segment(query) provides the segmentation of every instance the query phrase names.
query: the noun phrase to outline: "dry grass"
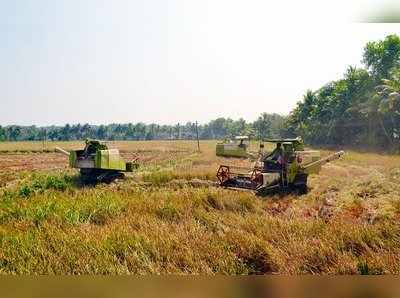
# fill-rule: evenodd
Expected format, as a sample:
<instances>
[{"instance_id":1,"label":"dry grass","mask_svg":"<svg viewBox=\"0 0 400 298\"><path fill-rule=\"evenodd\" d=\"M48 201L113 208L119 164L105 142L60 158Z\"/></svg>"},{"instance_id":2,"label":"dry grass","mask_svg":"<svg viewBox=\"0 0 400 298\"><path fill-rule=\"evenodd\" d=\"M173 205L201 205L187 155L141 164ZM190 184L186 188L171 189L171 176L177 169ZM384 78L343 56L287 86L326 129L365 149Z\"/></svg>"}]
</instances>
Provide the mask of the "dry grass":
<instances>
[{"instance_id":1,"label":"dry grass","mask_svg":"<svg viewBox=\"0 0 400 298\"><path fill-rule=\"evenodd\" d=\"M400 273L400 184L400 156L350 152L341 160L324 167L320 175L311 177L309 184L311 188L309 194L299 197L291 195L260 198L246 192L240 192L184 182L195 178L215 180L215 171L220 163L244 166L250 163L245 160L219 158L214 155L214 141L202 142L202 153L196 152L196 143L188 142L118 142L112 144L123 150L127 158L136 154L140 156L143 165L139 172L118 183L93 187L81 187L75 170L67 169L65 157L53 153L35 154L0 154L0 273L109 274L187 273L260 274L273 273L296 274L365 274ZM0 150L36 150L38 143L0 143ZM68 149L81 147L76 143L58 144ZM17 163L22 156L25 163L13 168L10 163Z\"/></svg>"}]
</instances>

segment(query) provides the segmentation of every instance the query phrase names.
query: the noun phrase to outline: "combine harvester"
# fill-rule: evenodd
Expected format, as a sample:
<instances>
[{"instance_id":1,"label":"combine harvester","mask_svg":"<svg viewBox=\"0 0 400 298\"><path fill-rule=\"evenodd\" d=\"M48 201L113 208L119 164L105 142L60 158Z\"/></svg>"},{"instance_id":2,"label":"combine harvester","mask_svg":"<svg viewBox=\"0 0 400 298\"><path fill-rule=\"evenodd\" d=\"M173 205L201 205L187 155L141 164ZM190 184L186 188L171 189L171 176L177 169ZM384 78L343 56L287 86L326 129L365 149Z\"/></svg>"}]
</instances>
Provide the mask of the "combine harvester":
<instances>
[{"instance_id":1,"label":"combine harvester","mask_svg":"<svg viewBox=\"0 0 400 298\"><path fill-rule=\"evenodd\" d=\"M224 142L218 143L216 145L216 155L218 156L229 157L238 157L245 158L249 157L248 148L250 144L248 136L236 136L234 140L228 139L230 140L225 140Z\"/></svg>"},{"instance_id":2,"label":"combine harvester","mask_svg":"<svg viewBox=\"0 0 400 298\"><path fill-rule=\"evenodd\" d=\"M319 174L321 166L327 163L340 158L344 153L344 151L340 151L326 157L321 158L319 151L304 150L303 140L299 137L294 139L268 139L264 141L276 144L276 149L271 153L267 155L262 152L263 148L263 144L260 145L260 155L253 168L246 168L224 165L220 166L217 173L217 177L219 181L219 185L226 188L250 190L262 195L274 190L286 191L284 190L296 191L300 194L307 193L307 179L310 174Z\"/></svg>"},{"instance_id":3,"label":"combine harvester","mask_svg":"<svg viewBox=\"0 0 400 298\"><path fill-rule=\"evenodd\" d=\"M80 173L84 181L89 182L102 182L109 183L116 179L124 177L124 172L131 172L139 166L135 161L131 162L125 162L121 156L118 149L109 149L105 143L97 140L85 140L85 147L83 150L67 151L56 146L55 150L69 157L69 163L70 167L80 169Z\"/></svg>"}]
</instances>

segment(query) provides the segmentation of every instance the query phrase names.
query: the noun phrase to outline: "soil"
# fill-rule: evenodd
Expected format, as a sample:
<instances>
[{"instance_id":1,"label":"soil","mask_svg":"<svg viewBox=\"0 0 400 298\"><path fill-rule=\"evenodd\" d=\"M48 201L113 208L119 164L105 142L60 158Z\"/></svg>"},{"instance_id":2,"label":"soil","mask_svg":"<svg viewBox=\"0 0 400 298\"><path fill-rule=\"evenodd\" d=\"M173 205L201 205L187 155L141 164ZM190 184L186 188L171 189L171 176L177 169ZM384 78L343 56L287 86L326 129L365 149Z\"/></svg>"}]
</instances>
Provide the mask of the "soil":
<instances>
[{"instance_id":1,"label":"soil","mask_svg":"<svg viewBox=\"0 0 400 298\"><path fill-rule=\"evenodd\" d=\"M0 171L12 171L35 170L45 170L60 169L64 169L68 167L68 159L61 154L55 153L43 153L45 154L37 153L33 153L29 154L4 154L0 155Z\"/></svg>"},{"instance_id":2,"label":"soil","mask_svg":"<svg viewBox=\"0 0 400 298\"><path fill-rule=\"evenodd\" d=\"M58 153L27 153L21 154L10 153L12 154L0 154L0 171L18 171L41 170L45 170L64 169L69 167L67 157ZM127 162L138 158L138 163L146 165L156 164L164 161L175 160L178 158L183 157L190 154L190 152L180 151L147 151L143 152L125 152L121 153L122 156Z\"/></svg>"}]
</instances>

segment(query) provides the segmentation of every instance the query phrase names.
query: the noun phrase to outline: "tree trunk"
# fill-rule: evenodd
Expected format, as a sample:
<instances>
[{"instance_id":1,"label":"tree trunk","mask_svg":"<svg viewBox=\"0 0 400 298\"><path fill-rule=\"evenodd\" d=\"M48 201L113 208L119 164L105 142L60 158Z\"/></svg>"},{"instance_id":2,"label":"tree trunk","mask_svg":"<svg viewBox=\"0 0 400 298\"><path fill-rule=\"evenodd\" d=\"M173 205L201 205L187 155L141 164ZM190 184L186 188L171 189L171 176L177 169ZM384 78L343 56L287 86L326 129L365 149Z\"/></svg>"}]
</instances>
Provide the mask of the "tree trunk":
<instances>
[{"instance_id":1,"label":"tree trunk","mask_svg":"<svg viewBox=\"0 0 400 298\"><path fill-rule=\"evenodd\" d=\"M384 133L384 134L386 137L391 147L392 149L393 147L393 141L391 137L388 133L384 125L382 117L378 116L379 120L379 122Z\"/></svg>"}]
</instances>

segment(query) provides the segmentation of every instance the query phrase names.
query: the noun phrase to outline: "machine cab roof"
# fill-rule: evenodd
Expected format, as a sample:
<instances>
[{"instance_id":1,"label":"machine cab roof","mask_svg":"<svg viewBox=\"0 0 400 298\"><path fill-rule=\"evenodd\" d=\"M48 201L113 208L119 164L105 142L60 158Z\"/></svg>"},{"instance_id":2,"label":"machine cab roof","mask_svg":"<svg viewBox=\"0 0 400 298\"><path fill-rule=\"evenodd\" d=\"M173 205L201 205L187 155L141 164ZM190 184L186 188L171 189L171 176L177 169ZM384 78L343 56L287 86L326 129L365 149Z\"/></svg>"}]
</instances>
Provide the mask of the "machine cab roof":
<instances>
[{"instance_id":1,"label":"machine cab roof","mask_svg":"<svg viewBox=\"0 0 400 298\"><path fill-rule=\"evenodd\" d=\"M101 140L93 139L86 139L85 142L87 144L95 144L106 145L106 142Z\"/></svg>"},{"instance_id":2,"label":"machine cab roof","mask_svg":"<svg viewBox=\"0 0 400 298\"><path fill-rule=\"evenodd\" d=\"M296 137L298 138L291 138L271 139L267 139L263 140L266 142L277 143L303 143L303 141L301 137Z\"/></svg>"},{"instance_id":3,"label":"machine cab roof","mask_svg":"<svg viewBox=\"0 0 400 298\"><path fill-rule=\"evenodd\" d=\"M247 140L250 138L247 136L237 136L236 135L235 140Z\"/></svg>"},{"instance_id":4,"label":"machine cab roof","mask_svg":"<svg viewBox=\"0 0 400 298\"><path fill-rule=\"evenodd\" d=\"M284 147L288 147L289 146L293 148L290 150L299 151L303 151L304 149L304 143L301 137L296 137L298 138L289 138L271 139L264 139L265 142L276 143L280 143L284 145Z\"/></svg>"}]
</instances>

